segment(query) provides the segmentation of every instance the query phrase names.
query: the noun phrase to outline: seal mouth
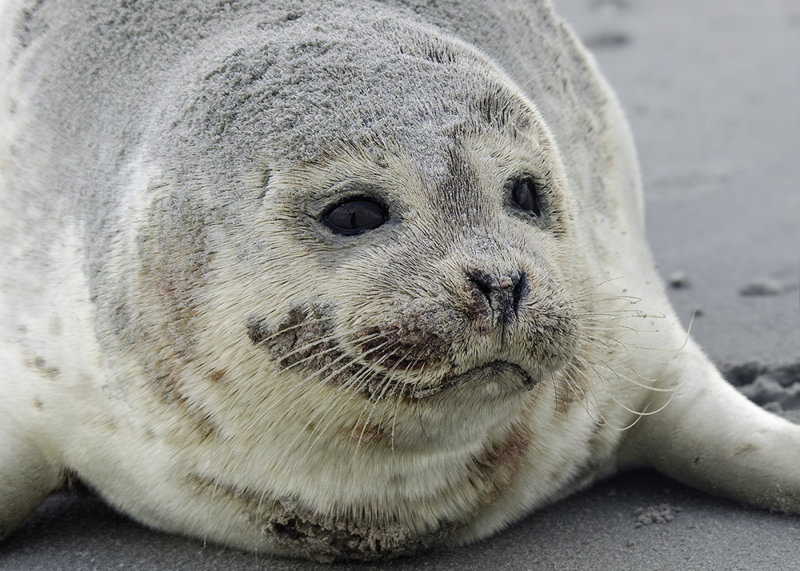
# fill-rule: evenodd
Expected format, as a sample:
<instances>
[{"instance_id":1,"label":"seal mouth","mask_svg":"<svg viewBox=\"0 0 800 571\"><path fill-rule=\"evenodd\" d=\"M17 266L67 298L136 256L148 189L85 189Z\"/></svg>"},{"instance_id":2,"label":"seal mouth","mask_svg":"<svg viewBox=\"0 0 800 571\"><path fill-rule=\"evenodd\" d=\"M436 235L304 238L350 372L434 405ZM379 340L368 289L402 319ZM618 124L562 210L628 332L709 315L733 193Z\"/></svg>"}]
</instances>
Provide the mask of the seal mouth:
<instances>
[{"instance_id":1,"label":"seal mouth","mask_svg":"<svg viewBox=\"0 0 800 571\"><path fill-rule=\"evenodd\" d=\"M412 387L403 397L412 400L423 400L437 395L455 386L483 389L488 396L528 391L536 385L534 378L522 367L512 362L497 360L478 366L458 375L445 377L438 384L421 387Z\"/></svg>"}]
</instances>

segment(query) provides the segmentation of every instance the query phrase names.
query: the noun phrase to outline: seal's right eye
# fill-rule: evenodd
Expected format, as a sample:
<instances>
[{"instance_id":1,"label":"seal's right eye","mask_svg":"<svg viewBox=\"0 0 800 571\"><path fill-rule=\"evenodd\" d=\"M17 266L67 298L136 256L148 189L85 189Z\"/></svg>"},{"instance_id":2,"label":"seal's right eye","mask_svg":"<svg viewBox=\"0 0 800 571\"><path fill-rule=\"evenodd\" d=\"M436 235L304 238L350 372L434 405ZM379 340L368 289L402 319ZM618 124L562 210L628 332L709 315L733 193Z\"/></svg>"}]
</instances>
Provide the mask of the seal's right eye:
<instances>
[{"instance_id":1,"label":"seal's right eye","mask_svg":"<svg viewBox=\"0 0 800 571\"><path fill-rule=\"evenodd\" d=\"M320 219L333 233L348 236L357 235L376 228L384 224L389 218L387 209L381 204L370 198L360 197L338 203L324 212Z\"/></svg>"},{"instance_id":2,"label":"seal's right eye","mask_svg":"<svg viewBox=\"0 0 800 571\"><path fill-rule=\"evenodd\" d=\"M515 181L512 186L511 193L511 201L517 208L530 215L537 218L542 217L542 208L539 195L538 185L529 177L525 177Z\"/></svg>"}]
</instances>

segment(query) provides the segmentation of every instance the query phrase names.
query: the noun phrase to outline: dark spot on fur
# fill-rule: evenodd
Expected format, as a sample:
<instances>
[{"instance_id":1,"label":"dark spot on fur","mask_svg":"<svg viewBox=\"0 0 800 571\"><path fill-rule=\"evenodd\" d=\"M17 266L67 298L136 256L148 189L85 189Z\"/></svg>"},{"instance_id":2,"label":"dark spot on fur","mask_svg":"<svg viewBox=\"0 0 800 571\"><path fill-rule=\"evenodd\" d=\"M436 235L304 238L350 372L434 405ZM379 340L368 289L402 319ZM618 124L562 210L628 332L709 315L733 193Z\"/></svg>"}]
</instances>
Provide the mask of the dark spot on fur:
<instances>
[{"instance_id":1,"label":"dark spot on fur","mask_svg":"<svg viewBox=\"0 0 800 571\"><path fill-rule=\"evenodd\" d=\"M207 269L215 254L208 236L209 213L194 200L183 200L180 195L169 195L153 204L148 216L147 226L153 232L146 236L137 236L137 253L141 260L141 281L135 297L127 291L107 300L112 304L105 309L118 319L122 329L115 332L123 341L127 339L138 353L150 379L157 379L195 373L183 373L188 364L205 356L194 355L195 337L194 321L197 316L200 294L207 285ZM142 314L133 319L133 306Z\"/></svg>"},{"instance_id":2,"label":"dark spot on fur","mask_svg":"<svg viewBox=\"0 0 800 571\"><path fill-rule=\"evenodd\" d=\"M59 376L60 372L59 368L51 366L50 367L43 357L37 356L34 360L34 366L45 375L51 379L55 379Z\"/></svg>"},{"instance_id":3,"label":"dark spot on fur","mask_svg":"<svg viewBox=\"0 0 800 571\"><path fill-rule=\"evenodd\" d=\"M296 368L315 373L319 381L324 380L327 384L337 386L343 385L364 369L362 365L346 357L343 349L334 338L328 309L320 305L295 307L290 310L288 316L274 328L263 318L251 317L246 324L249 339L253 344L261 346L273 356L282 369Z\"/></svg>"},{"instance_id":4,"label":"dark spot on fur","mask_svg":"<svg viewBox=\"0 0 800 571\"><path fill-rule=\"evenodd\" d=\"M272 333L268 326L266 319L252 317L245 323L250 341L255 345L260 344L269 338Z\"/></svg>"},{"instance_id":5,"label":"dark spot on fur","mask_svg":"<svg viewBox=\"0 0 800 571\"><path fill-rule=\"evenodd\" d=\"M225 376L226 372L225 370L214 370L210 375L210 377L213 381L218 382L222 381Z\"/></svg>"},{"instance_id":6,"label":"dark spot on fur","mask_svg":"<svg viewBox=\"0 0 800 571\"><path fill-rule=\"evenodd\" d=\"M562 418L567 416L572 404L583 400L588 389L588 380L584 369L578 360L574 360L562 371L553 377L553 381L555 384L555 399L556 411Z\"/></svg>"},{"instance_id":7,"label":"dark spot on fur","mask_svg":"<svg viewBox=\"0 0 800 571\"><path fill-rule=\"evenodd\" d=\"M474 458L468 469L472 476L471 481L479 493L481 502L488 504L493 503L514 484L522 467L523 461L532 437L530 429L523 425L514 425L503 440L488 447L478 456Z\"/></svg>"},{"instance_id":8,"label":"dark spot on fur","mask_svg":"<svg viewBox=\"0 0 800 571\"><path fill-rule=\"evenodd\" d=\"M274 328L263 318L251 317L246 324L248 336L253 344L262 345L277 358L281 367L288 368L296 364L302 363L304 368L317 370L330 364L343 353L332 336L332 329L328 312L321 306L299 306L291 309L287 317Z\"/></svg>"},{"instance_id":9,"label":"dark spot on fur","mask_svg":"<svg viewBox=\"0 0 800 571\"><path fill-rule=\"evenodd\" d=\"M464 294L463 311L465 319L474 326L476 330L479 334L486 335L491 332L491 323L487 316L491 309L485 296L475 294L475 284L467 280L462 284L462 290Z\"/></svg>"},{"instance_id":10,"label":"dark spot on fur","mask_svg":"<svg viewBox=\"0 0 800 571\"><path fill-rule=\"evenodd\" d=\"M371 423L357 423L349 432L349 437L360 443L376 443L382 441L386 432L385 428L377 424Z\"/></svg>"},{"instance_id":11,"label":"dark spot on fur","mask_svg":"<svg viewBox=\"0 0 800 571\"><path fill-rule=\"evenodd\" d=\"M204 410L201 405L193 401L184 394L181 382L176 375L168 375L154 380L153 384L159 392L162 402L170 406L183 409L184 418L191 421L193 432L202 441L212 435L218 428L210 413Z\"/></svg>"},{"instance_id":12,"label":"dark spot on fur","mask_svg":"<svg viewBox=\"0 0 800 571\"><path fill-rule=\"evenodd\" d=\"M44 402L37 398L35 398L33 403L35 408L39 410L43 410L44 408Z\"/></svg>"},{"instance_id":13,"label":"dark spot on fur","mask_svg":"<svg viewBox=\"0 0 800 571\"><path fill-rule=\"evenodd\" d=\"M433 528L415 530L391 517L379 516L366 510L335 507L331 512L336 515L319 513L307 507L298 499L289 497L277 498L267 493L243 489L192 473L189 479L199 494L224 494L240 505L251 521L260 526L263 534L271 537L279 546L296 555L326 562L341 560L375 561L418 552L427 549L450 533L455 525L443 521Z\"/></svg>"},{"instance_id":14,"label":"dark spot on fur","mask_svg":"<svg viewBox=\"0 0 800 571\"><path fill-rule=\"evenodd\" d=\"M296 553L302 553L308 557L320 561L356 560L365 561L383 560L419 552L430 548L443 537L447 535L450 527L444 522L438 528L416 531L398 522L370 523L343 517L329 516L307 512L282 511L277 511L264 521L262 529L264 533L275 537L278 543Z\"/></svg>"},{"instance_id":15,"label":"dark spot on fur","mask_svg":"<svg viewBox=\"0 0 800 571\"><path fill-rule=\"evenodd\" d=\"M366 340L359 342L359 347L364 360L388 369L418 370L430 365L441 361L446 354L449 345L424 323L413 320L406 320L396 324L376 326L365 329L359 337Z\"/></svg>"}]
</instances>

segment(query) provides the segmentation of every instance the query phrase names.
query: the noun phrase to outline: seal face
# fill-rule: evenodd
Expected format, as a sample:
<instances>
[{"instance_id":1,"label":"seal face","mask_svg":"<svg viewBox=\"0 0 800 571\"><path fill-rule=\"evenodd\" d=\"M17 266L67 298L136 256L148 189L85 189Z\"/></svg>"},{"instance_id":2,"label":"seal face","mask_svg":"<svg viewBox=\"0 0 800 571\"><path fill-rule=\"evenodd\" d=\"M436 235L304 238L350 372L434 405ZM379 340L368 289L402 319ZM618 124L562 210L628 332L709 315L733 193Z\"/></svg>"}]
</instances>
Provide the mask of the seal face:
<instances>
[{"instance_id":1,"label":"seal face","mask_svg":"<svg viewBox=\"0 0 800 571\"><path fill-rule=\"evenodd\" d=\"M257 477L258 488L240 494L245 511L288 549L325 557L367 557L411 551L463 529L473 511L493 505L514 483L509 474L521 470L530 439L531 424L524 418L540 391L553 391L563 402L580 400L582 333L592 326L578 316L592 311L592 296L583 289L571 264L579 259L561 165L541 117L493 64L466 46L439 38L451 59L434 64L449 82L477 65L461 101L413 83L396 86L411 100L398 118L379 110L380 133L327 142L317 157L286 164L268 162L269 180L258 211L240 228L226 229L207 271L217 283L251 285L261 290L229 289L224 312L211 305L187 321L193 341L186 349L191 368L220 347L212 323L240 320L228 343L248 354L225 366L225 378L258 381L247 393L265 395L245 416L256 420L243 431L252 440L251 449L279 446L277 471L292 465L288 502L273 493L264 473ZM275 438L276 425L305 456L329 462L332 449L352 458L338 482L327 475L323 486L347 488L360 469L375 473L375 486L359 484L358 497L333 497L333 506L324 508L293 484L306 463L285 458L293 452L264 439ZM408 57L408 39L420 31L405 26L380 42L382 62L402 55L405 72L427 76L430 60ZM441 482L449 506L430 510L433 493L420 487L416 462L441 464ZM408 115L426 124L430 140L420 149L403 141ZM168 386L184 402L197 401L188 394L195 381L175 360L168 369L181 378ZM200 477L240 491L238 480L213 471ZM347 95L358 110L378 106L368 92ZM387 457L412 465L382 474ZM212 390L241 390L241 386L217 382ZM245 251L230 252L228 244L253 244ZM370 115L355 118L370 133ZM236 421L212 413L221 427ZM390 100L394 94L384 85L379 96Z\"/></svg>"},{"instance_id":2,"label":"seal face","mask_svg":"<svg viewBox=\"0 0 800 571\"><path fill-rule=\"evenodd\" d=\"M800 443L797 431L736 398L695 346L679 350L685 335L668 307L643 239L638 174L624 119L589 58L544 1L487 10L464 1L456 11L404 2L298 2L294 8L253 0L229 9L186 2L179 10L91 5L91 22L52 2L19 12L3 65L8 68L3 183L2 357L11 370L0 382L11 398L0 405L0 535L5 535L65 479L79 479L115 506L151 526L263 552L321 559L374 559L475 540L623 465L648 463L702 487L716 487L731 462L726 445L749 451L734 466L744 474L774 460L774 447L750 442L746 426L719 443L710 403L725 402L762 432ZM752 488L728 487L733 496L796 511L798 471L787 462L777 468L782 491L764 495L756 477ZM667 436L674 426L686 427L689 452L676 449ZM711 442L722 451L713 462L685 465ZM177 31L173 50L165 56L162 41ZM691 390L677 380L703 374ZM675 348L673 361L663 361L663 348ZM76 31L65 38L55 21Z\"/></svg>"}]
</instances>

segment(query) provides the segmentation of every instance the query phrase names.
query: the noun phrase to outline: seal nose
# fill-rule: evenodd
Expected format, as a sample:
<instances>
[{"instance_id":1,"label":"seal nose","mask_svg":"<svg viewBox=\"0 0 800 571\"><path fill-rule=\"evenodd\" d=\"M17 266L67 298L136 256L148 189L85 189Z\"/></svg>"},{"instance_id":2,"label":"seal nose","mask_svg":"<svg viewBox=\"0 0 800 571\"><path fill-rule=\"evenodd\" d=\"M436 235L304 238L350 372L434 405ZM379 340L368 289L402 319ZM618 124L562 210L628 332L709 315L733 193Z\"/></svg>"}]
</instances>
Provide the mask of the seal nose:
<instances>
[{"instance_id":1,"label":"seal nose","mask_svg":"<svg viewBox=\"0 0 800 571\"><path fill-rule=\"evenodd\" d=\"M471 297L473 309L481 309L480 313L492 317L494 322L508 323L516 316L521 302L527 294L528 289L526 272L516 271L503 274L492 274L481 271L471 271L466 273L467 289Z\"/></svg>"}]
</instances>

